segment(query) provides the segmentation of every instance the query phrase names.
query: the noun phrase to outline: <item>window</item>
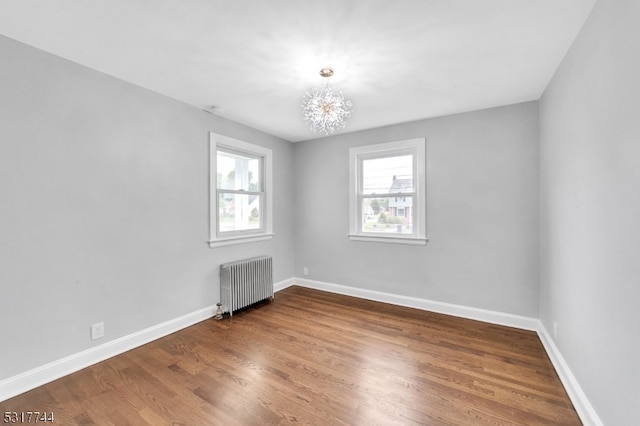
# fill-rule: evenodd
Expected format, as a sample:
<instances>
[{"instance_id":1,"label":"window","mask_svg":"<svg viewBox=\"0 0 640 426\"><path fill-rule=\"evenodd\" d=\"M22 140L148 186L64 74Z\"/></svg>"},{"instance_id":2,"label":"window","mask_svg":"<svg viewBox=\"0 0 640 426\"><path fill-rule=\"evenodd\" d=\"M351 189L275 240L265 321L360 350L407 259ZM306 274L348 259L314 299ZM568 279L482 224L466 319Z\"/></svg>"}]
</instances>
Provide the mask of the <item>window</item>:
<instances>
[{"instance_id":1,"label":"window","mask_svg":"<svg viewBox=\"0 0 640 426\"><path fill-rule=\"evenodd\" d=\"M409 244L426 244L425 228L426 224L425 199L426 188L425 175L425 138L350 148L350 240L374 241Z\"/></svg>"},{"instance_id":2,"label":"window","mask_svg":"<svg viewBox=\"0 0 640 426\"><path fill-rule=\"evenodd\" d=\"M271 198L272 154L271 150L224 136L210 133L210 247L256 241L272 238L272 205Z\"/></svg>"}]
</instances>

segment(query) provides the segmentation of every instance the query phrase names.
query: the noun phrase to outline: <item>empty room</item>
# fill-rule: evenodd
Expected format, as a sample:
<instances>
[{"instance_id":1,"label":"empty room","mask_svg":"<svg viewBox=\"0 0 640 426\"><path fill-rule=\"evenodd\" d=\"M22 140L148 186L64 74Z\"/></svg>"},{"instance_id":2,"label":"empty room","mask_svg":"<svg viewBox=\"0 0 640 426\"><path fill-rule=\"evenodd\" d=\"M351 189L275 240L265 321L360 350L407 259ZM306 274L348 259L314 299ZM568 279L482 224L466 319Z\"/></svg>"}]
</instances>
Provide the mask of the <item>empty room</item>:
<instances>
[{"instance_id":1,"label":"empty room","mask_svg":"<svg viewBox=\"0 0 640 426\"><path fill-rule=\"evenodd\" d=\"M3 424L46 423L66 425L253 425L276 424L359 425L634 425L640 400L640 118L640 2L633 0L410 0L244 1L200 0L2 0L0 7L0 411Z\"/></svg>"}]
</instances>

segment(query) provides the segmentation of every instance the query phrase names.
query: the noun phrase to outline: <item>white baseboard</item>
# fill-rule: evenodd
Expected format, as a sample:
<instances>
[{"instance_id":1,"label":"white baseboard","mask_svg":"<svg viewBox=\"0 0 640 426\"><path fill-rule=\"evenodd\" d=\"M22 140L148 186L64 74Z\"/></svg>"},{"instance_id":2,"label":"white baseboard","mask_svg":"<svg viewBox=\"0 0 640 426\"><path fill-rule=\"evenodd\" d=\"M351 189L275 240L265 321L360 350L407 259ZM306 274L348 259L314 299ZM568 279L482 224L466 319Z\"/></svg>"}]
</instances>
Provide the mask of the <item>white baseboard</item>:
<instances>
[{"instance_id":1,"label":"white baseboard","mask_svg":"<svg viewBox=\"0 0 640 426\"><path fill-rule=\"evenodd\" d=\"M46 364L24 372L0 381L0 402L8 399L102 361L140 346L210 318L215 314L216 306L210 306L185 315L110 341L83 351ZM274 290L279 291L292 285L294 281L292 278L274 284Z\"/></svg>"},{"instance_id":2,"label":"white baseboard","mask_svg":"<svg viewBox=\"0 0 640 426\"><path fill-rule=\"evenodd\" d=\"M274 292L277 292L289 287L295 284L295 280L294 278L290 278L286 280L284 280L274 284Z\"/></svg>"},{"instance_id":3,"label":"white baseboard","mask_svg":"<svg viewBox=\"0 0 640 426\"><path fill-rule=\"evenodd\" d=\"M148 328L104 343L100 345L38 367L0 381L0 401L3 401L64 376L72 373L165 336L209 318L215 314L216 306L210 306L174 319L158 324Z\"/></svg>"},{"instance_id":4,"label":"white baseboard","mask_svg":"<svg viewBox=\"0 0 640 426\"><path fill-rule=\"evenodd\" d=\"M294 277L273 284L276 292L294 285L403 306L528 330L536 331L564 386L578 414L585 425L602 426L602 422L587 398L572 372L540 320L528 317L405 296ZM212 317L215 313L216 306L210 306L114 340L27 371L0 381L0 402L62 377L180 330Z\"/></svg>"},{"instance_id":5,"label":"white baseboard","mask_svg":"<svg viewBox=\"0 0 640 426\"><path fill-rule=\"evenodd\" d=\"M592 406L561 353L548 332L542 321L538 321L538 326L537 333L547 353L579 416L585 426L603 426L603 423Z\"/></svg>"},{"instance_id":6,"label":"white baseboard","mask_svg":"<svg viewBox=\"0 0 640 426\"><path fill-rule=\"evenodd\" d=\"M480 321L533 331L537 330L539 321L534 318L464 306L400 295L329 283L300 278L293 278L295 284L305 287L382 302L461 317Z\"/></svg>"},{"instance_id":7,"label":"white baseboard","mask_svg":"<svg viewBox=\"0 0 640 426\"><path fill-rule=\"evenodd\" d=\"M582 422L588 426L602 426L603 424L554 342L540 320L533 318L440 302L352 287L301 278L293 278L294 284L310 288L372 300L460 317L527 330L536 331Z\"/></svg>"}]
</instances>

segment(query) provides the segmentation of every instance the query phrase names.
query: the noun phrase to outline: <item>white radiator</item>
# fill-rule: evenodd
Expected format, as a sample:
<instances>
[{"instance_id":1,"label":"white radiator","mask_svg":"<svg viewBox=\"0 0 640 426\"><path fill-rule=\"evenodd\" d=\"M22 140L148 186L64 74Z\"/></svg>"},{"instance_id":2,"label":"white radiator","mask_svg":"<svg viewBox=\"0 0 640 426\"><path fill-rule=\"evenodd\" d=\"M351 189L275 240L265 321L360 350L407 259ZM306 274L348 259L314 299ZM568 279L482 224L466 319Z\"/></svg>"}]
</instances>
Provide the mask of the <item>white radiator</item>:
<instances>
[{"instance_id":1,"label":"white radiator","mask_svg":"<svg viewBox=\"0 0 640 426\"><path fill-rule=\"evenodd\" d=\"M255 303L268 299L273 299L274 295L274 291L272 269L272 258L269 256L262 256L241 260L220 265L221 300L223 313L229 312L232 316L233 312Z\"/></svg>"}]
</instances>

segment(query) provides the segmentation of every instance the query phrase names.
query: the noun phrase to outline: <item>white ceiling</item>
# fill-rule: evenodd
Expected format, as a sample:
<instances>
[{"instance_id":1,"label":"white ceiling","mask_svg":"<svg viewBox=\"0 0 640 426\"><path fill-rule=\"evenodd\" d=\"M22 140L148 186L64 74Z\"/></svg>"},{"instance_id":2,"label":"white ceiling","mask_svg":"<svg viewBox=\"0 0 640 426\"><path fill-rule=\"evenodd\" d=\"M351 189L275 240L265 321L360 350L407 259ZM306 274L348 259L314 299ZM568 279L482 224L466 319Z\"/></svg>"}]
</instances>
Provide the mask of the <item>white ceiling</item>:
<instances>
[{"instance_id":1,"label":"white ceiling","mask_svg":"<svg viewBox=\"0 0 640 426\"><path fill-rule=\"evenodd\" d=\"M324 84L318 72L322 66L332 66L336 72L330 83L352 101L354 112L344 132L538 99L545 88L593 6L594 0L173 0L1 0L0 5L0 34L4 35L113 76L198 107L221 106L222 116L294 142L323 136L309 131L301 115L301 101L307 89Z\"/></svg>"}]
</instances>

